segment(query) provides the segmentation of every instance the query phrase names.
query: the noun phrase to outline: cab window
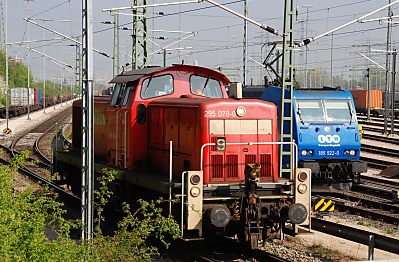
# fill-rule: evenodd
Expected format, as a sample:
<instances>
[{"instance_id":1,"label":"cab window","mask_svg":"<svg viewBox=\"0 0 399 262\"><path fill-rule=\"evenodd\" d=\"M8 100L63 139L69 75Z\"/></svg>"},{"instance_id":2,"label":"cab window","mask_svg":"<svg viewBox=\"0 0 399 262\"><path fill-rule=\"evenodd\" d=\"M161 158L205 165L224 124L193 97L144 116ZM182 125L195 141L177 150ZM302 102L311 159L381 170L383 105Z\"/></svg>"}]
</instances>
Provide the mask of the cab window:
<instances>
[{"instance_id":1,"label":"cab window","mask_svg":"<svg viewBox=\"0 0 399 262\"><path fill-rule=\"evenodd\" d=\"M297 109L297 113L301 122L304 123L324 123L325 119L322 101L320 100L297 100L296 103Z\"/></svg>"},{"instance_id":2,"label":"cab window","mask_svg":"<svg viewBox=\"0 0 399 262\"><path fill-rule=\"evenodd\" d=\"M126 106L129 100L129 99L135 88L135 84L132 83L134 82L131 82L127 83L127 86L126 91L123 98L122 105L122 106Z\"/></svg>"},{"instance_id":3,"label":"cab window","mask_svg":"<svg viewBox=\"0 0 399 262\"><path fill-rule=\"evenodd\" d=\"M352 112L349 100L325 100L325 106L327 117L327 122L330 123L348 123L352 122Z\"/></svg>"},{"instance_id":4,"label":"cab window","mask_svg":"<svg viewBox=\"0 0 399 262\"><path fill-rule=\"evenodd\" d=\"M209 77L205 77L196 75L192 75L191 77L190 75L190 90L192 94L205 97L214 98L223 98L223 94L221 88L221 86L218 80L213 79Z\"/></svg>"},{"instance_id":5,"label":"cab window","mask_svg":"<svg viewBox=\"0 0 399 262\"><path fill-rule=\"evenodd\" d=\"M142 99L147 99L156 97L163 96L173 93L174 89L173 80L173 76L171 75L162 75L160 76L150 77L146 79L142 82L140 95Z\"/></svg>"},{"instance_id":6,"label":"cab window","mask_svg":"<svg viewBox=\"0 0 399 262\"><path fill-rule=\"evenodd\" d=\"M126 91L126 84L124 83L117 83L114 88L114 90L112 96L111 102L111 106L115 106L119 105Z\"/></svg>"}]
</instances>

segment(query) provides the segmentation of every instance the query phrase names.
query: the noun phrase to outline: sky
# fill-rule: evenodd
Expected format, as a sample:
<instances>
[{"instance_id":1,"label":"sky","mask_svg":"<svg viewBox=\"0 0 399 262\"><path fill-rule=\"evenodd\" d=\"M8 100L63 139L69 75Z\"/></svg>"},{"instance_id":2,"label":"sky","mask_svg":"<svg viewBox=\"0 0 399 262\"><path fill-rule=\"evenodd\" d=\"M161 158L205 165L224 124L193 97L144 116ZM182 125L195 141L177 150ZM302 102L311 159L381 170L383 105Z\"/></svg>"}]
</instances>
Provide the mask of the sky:
<instances>
[{"instance_id":1,"label":"sky","mask_svg":"<svg viewBox=\"0 0 399 262\"><path fill-rule=\"evenodd\" d=\"M199 3L177 5L173 6L148 8L149 53L156 52L149 57L151 65L163 65L163 54L154 51L176 42L179 38L185 37L187 33L154 32L153 30L196 32L198 34L167 48L186 48L180 51L176 50L167 51L167 64L183 62L213 68L222 67L223 72L233 81L242 81L243 47L243 20L205 2ZM69 65L75 66L75 49L68 40L58 40L59 36L32 24L28 25L23 17L31 17L33 21L69 36L79 36L81 32L81 12L82 0L8 0L8 43L32 40L30 47L57 59ZM356 23L331 35L322 38L306 47L296 51L295 62L298 70L320 68L325 74L329 74L332 66L334 75L341 75L346 78L361 75L361 71L353 71L349 69L366 67L370 63L360 56L358 52L368 52L369 47L376 49L385 49L386 37L386 23L376 22ZM389 0L295 0L298 12L295 22L295 39L316 36L350 21L387 4ZM93 0L94 48L113 56L113 26L101 22L114 20L109 12L102 12L102 9L129 6L132 2L124 0ZM248 30L248 83L262 84L265 71L257 62L262 62L269 49L266 43L280 39L249 23ZM250 18L281 31L283 26L283 0L248 0L248 13ZM55 81L63 78L72 81L74 75L47 59L44 67L43 56L30 51L29 65L35 79L50 79ZM94 53L94 76L96 82L106 83L112 79L112 59ZM131 31L120 31L120 53L121 63L131 62ZM9 55L19 59L28 64L28 50L14 43L9 49ZM242 14L244 0L215 0ZM128 15L120 15L120 24L131 28L132 17ZM380 53L374 53L371 58L385 67L385 56ZM393 47L397 47L399 39L398 30L395 23L393 30ZM387 16L387 9L368 17L377 18ZM153 3L170 3L174 0L147 0L148 4ZM399 3L394 8L394 15L399 15ZM162 12L167 15L158 15ZM305 53L307 47L307 60Z\"/></svg>"}]
</instances>

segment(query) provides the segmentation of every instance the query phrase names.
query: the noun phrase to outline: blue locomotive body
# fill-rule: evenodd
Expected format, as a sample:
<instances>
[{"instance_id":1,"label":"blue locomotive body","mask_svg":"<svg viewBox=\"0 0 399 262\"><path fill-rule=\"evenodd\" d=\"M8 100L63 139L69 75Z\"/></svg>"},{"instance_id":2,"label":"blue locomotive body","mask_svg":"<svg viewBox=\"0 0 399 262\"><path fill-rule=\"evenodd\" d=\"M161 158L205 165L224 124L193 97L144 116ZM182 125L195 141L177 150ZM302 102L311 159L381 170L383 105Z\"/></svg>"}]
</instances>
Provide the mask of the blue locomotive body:
<instances>
[{"instance_id":1,"label":"blue locomotive body","mask_svg":"<svg viewBox=\"0 0 399 262\"><path fill-rule=\"evenodd\" d=\"M360 161L360 147L361 149L360 136L353 98L349 91L326 87L314 90L310 89L293 90L293 139L297 142L299 155L298 158L300 167L309 167L312 171L312 178L316 184L319 180L323 183L347 182L353 180L358 180L359 174L367 171L367 163ZM281 104L281 87L269 86L264 91L261 97L262 100L273 102L280 108ZM288 98L288 89L285 95ZM284 112L289 112L287 107Z\"/></svg>"}]
</instances>

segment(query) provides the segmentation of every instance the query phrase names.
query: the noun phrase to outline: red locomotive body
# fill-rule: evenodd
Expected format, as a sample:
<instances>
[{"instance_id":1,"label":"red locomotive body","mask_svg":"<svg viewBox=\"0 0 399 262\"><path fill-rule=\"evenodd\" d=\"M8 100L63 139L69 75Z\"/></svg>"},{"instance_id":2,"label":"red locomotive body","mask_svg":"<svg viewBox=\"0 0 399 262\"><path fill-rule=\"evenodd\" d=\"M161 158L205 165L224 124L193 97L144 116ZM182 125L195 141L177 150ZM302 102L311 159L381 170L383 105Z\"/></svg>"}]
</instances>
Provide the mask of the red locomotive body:
<instances>
[{"instance_id":1,"label":"red locomotive body","mask_svg":"<svg viewBox=\"0 0 399 262\"><path fill-rule=\"evenodd\" d=\"M149 68L136 70L117 77L110 82L117 83L112 97L95 97L94 116L95 131L94 136L95 141L99 141L95 147L95 157L103 158L106 153L106 161L111 166L132 170L147 170L148 150L148 135L147 106L152 101L167 97L174 97L189 96L199 98L205 96L219 98L228 98L225 88L229 81L224 75L210 69L184 65L177 65L167 68ZM73 148L80 151L81 139L78 135L80 131L81 116L78 112L74 117L73 122L77 124L74 133ZM208 77L208 82L216 86L204 90L204 94L199 95L194 92L202 89ZM77 100L74 104L74 111L79 112L81 108L81 102Z\"/></svg>"},{"instance_id":2,"label":"red locomotive body","mask_svg":"<svg viewBox=\"0 0 399 262\"><path fill-rule=\"evenodd\" d=\"M281 178L278 173L278 154L277 107L271 103L259 100L229 99L226 90L229 80L222 74L207 68L185 65L176 65L164 68L150 68L134 70L117 76L111 82L115 84L112 96L94 98L94 140L95 172L99 174L104 167L117 169L119 173L113 186L117 198L124 201L132 201L137 188L183 197L178 218L181 222L183 231L195 232L194 236L201 237L206 228L227 234L241 232L255 243L283 220L294 224L309 223L309 192L310 186L307 174L302 171L293 170L301 174L290 178ZM65 150L62 146L54 148L54 172L58 172L66 178L74 192L79 194L81 177L81 101L76 101L73 105L73 130L72 149ZM297 184L301 184L301 195L297 195Z\"/></svg>"},{"instance_id":3,"label":"red locomotive body","mask_svg":"<svg viewBox=\"0 0 399 262\"><path fill-rule=\"evenodd\" d=\"M222 183L231 182L238 183L244 180L244 169L246 164L253 163L260 163L262 167L260 173L260 181L278 182L278 153L276 144L248 146L248 142L256 143L277 142L277 116L276 107L272 104L251 100L201 99L182 98L178 99L164 99L154 101L149 105L150 127L150 151L149 158L152 163L160 163L155 167L157 171L167 172L169 167L169 141L173 142L173 174L180 175L185 170L204 170L204 184ZM201 155L202 144L215 143L218 137L223 137L227 143L244 143L237 145L227 145L225 151L217 151L215 146L204 147ZM203 157L203 166L200 165ZM241 109L243 114L239 113Z\"/></svg>"}]
</instances>

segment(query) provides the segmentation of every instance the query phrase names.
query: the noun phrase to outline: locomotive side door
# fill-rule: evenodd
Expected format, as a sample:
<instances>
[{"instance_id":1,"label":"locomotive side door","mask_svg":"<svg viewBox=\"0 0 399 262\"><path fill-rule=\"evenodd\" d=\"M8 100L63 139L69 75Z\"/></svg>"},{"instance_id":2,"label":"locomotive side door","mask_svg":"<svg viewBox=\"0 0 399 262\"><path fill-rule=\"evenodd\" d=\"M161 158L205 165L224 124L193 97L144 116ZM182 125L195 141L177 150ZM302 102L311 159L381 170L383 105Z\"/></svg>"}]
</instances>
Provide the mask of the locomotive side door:
<instances>
[{"instance_id":1,"label":"locomotive side door","mask_svg":"<svg viewBox=\"0 0 399 262\"><path fill-rule=\"evenodd\" d=\"M107 111L108 125L109 129L108 130L109 134L107 144L108 142L108 153L107 162L112 165L121 168L127 168L128 158L128 146L130 121L130 117L128 105L129 99L132 95L134 87L130 82L128 83L121 83L116 84L113 95L111 101L109 110Z\"/></svg>"}]
</instances>

